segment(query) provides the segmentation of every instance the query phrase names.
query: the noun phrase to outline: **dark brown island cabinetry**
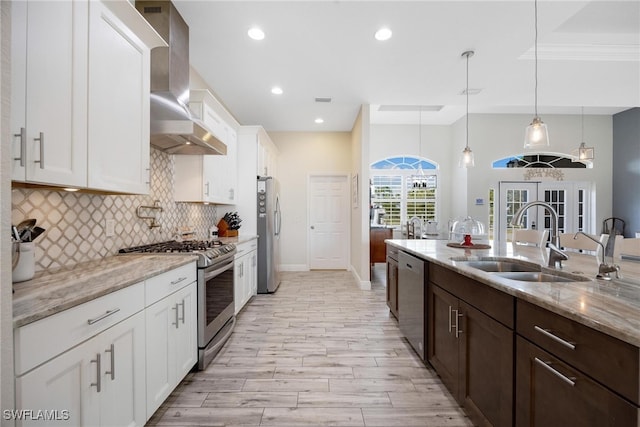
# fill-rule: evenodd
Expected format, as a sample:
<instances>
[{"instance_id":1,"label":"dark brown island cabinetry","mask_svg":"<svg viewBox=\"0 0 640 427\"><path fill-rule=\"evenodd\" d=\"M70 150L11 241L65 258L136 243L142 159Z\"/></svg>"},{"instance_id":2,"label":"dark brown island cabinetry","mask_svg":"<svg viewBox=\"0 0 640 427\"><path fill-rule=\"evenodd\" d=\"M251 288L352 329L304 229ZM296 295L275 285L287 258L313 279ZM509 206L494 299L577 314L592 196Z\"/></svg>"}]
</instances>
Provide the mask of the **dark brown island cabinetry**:
<instances>
[{"instance_id":1,"label":"dark brown island cabinetry","mask_svg":"<svg viewBox=\"0 0 640 427\"><path fill-rule=\"evenodd\" d=\"M398 248L387 244L386 260L387 264L386 275L386 301L391 313L398 319Z\"/></svg>"},{"instance_id":2,"label":"dark brown island cabinetry","mask_svg":"<svg viewBox=\"0 0 640 427\"><path fill-rule=\"evenodd\" d=\"M515 298L441 266L429 264L429 283L427 289L428 360L436 370L454 397L465 409L472 420L478 425L513 426L514 378L514 348Z\"/></svg>"},{"instance_id":3,"label":"dark brown island cabinetry","mask_svg":"<svg viewBox=\"0 0 640 427\"><path fill-rule=\"evenodd\" d=\"M517 304L516 385L516 426L637 426L640 419L638 405L640 389L639 363L640 357L638 348L576 322L529 303L519 300Z\"/></svg>"}]
</instances>

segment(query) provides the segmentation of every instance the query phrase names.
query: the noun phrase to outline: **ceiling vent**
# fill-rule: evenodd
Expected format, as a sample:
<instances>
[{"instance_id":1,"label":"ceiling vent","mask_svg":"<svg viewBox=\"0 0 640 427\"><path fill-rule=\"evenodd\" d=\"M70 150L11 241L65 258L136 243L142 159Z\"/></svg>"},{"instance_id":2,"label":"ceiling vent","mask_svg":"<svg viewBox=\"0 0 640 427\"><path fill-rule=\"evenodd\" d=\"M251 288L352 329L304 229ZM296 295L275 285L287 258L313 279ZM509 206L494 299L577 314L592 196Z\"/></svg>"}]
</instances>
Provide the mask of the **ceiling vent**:
<instances>
[{"instance_id":1,"label":"ceiling vent","mask_svg":"<svg viewBox=\"0 0 640 427\"><path fill-rule=\"evenodd\" d=\"M316 103L330 103L332 100L332 98L330 97L316 97L315 100Z\"/></svg>"}]
</instances>

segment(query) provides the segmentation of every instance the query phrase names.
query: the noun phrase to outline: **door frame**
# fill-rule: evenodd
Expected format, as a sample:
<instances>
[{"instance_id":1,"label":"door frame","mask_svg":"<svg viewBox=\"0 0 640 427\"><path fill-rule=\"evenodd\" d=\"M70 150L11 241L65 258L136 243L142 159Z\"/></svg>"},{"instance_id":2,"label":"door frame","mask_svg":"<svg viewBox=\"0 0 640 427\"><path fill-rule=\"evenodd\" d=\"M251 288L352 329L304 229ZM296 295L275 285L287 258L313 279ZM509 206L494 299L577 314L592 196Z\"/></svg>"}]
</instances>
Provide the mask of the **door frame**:
<instances>
[{"instance_id":1,"label":"door frame","mask_svg":"<svg viewBox=\"0 0 640 427\"><path fill-rule=\"evenodd\" d=\"M311 244L312 240L311 233L311 205L312 195L311 190L313 178L328 177L340 177L344 179L345 187L345 192L346 202L343 214L346 225L346 237L349 243L350 242L351 230L351 197L350 193L351 183L351 175L348 173L309 173L307 176L307 201L306 218L307 256L307 266L310 271L312 269L311 260ZM351 251L347 249L345 260L345 271L351 271Z\"/></svg>"}]
</instances>

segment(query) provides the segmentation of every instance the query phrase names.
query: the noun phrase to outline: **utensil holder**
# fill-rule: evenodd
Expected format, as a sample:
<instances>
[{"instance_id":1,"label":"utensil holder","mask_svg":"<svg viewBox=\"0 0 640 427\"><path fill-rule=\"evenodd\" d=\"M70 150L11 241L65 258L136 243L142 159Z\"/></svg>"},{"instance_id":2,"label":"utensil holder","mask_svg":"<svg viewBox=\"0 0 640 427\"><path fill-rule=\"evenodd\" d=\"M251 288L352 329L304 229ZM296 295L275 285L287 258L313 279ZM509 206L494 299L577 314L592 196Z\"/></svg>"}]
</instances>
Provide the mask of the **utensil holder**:
<instances>
[{"instance_id":1,"label":"utensil holder","mask_svg":"<svg viewBox=\"0 0 640 427\"><path fill-rule=\"evenodd\" d=\"M25 281L32 279L35 273L35 247L33 242L24 242L18 244L19 258L15 267L12 272L12 281L13 283Z\"/></svg>"}]
</instances>

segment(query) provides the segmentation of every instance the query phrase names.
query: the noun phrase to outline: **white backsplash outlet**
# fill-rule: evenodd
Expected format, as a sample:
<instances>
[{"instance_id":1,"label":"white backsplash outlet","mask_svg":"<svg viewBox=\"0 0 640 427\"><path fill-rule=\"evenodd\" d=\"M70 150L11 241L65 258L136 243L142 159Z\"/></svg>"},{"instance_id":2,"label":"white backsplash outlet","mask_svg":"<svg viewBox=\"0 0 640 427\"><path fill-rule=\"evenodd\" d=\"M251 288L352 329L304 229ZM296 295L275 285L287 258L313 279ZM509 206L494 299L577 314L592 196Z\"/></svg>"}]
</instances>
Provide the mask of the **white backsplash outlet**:
<instances>
[{"instance_id":1,"label":"white backsplash outlet","mask_svg":"<svg viewBox=\"0 0 640 427\"><path fill-rule=\"evenodd\" d=\"M122 248L164 241L173 239L177 228L186 226L194 230L197 239L207 238L209 228L217 222L215 205L176 203L173 199L173 156L151 148L151 179L150 194L146 196L122 195L101 195L73 192L18 188L12 189L12 223L16 224L27 218L36 218L38 226L45 228L46 232L35 240L36 271L71 265L116 254ZM163 210L158 215L159 228L148 229L148 221L136 217L136 208L141 205L153 205L157 199ZM107 236L107 224L114 225L113 236Z\"/></svg>"}]
</instances>

